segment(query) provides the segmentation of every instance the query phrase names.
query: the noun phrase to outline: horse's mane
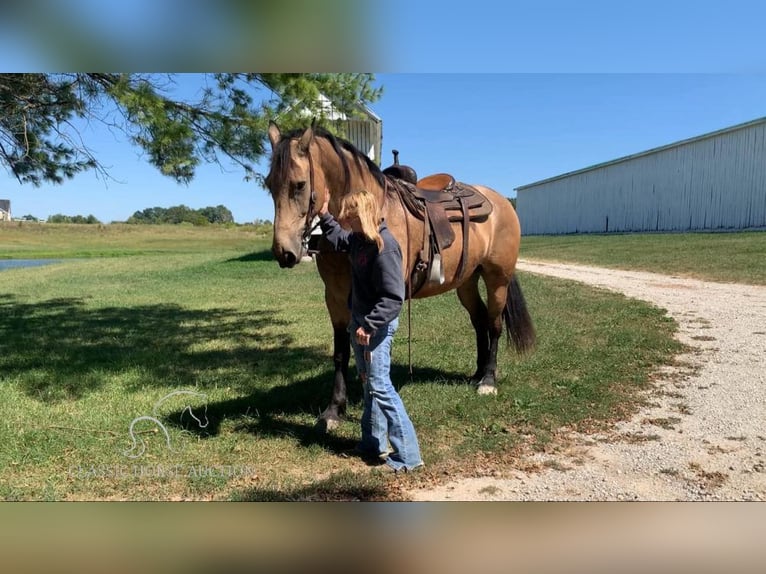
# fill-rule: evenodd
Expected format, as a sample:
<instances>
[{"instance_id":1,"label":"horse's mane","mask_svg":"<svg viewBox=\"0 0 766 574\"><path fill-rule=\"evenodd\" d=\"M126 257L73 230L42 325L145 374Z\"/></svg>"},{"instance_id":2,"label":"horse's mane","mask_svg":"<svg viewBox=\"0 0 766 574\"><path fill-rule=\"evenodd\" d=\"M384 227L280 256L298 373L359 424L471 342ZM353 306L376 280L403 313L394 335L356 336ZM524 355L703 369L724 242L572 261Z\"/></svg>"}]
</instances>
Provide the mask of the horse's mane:
<instances>
[{"instance_id":1,"label":"horse's mane","mask_svg":"<svg viewBox=\"0 0 766 574\"><path fill-rule=\"evenodd\" d=\"M350 154L357 167L361 171L366 167L380 186L385 188L385 176L375 162L351 143L343 138L337 137L322 127L314 127L314 136L326 140L339 158L344 171L345 188L344 193L350 192L350 168L344 150ZM267 187L271 189L279 189L287 177L290 163L290 141L301 136L304 132L305 128L298 128L283 134L273 153L270 171L266 179Z\"/></svg>"}]
</instances>

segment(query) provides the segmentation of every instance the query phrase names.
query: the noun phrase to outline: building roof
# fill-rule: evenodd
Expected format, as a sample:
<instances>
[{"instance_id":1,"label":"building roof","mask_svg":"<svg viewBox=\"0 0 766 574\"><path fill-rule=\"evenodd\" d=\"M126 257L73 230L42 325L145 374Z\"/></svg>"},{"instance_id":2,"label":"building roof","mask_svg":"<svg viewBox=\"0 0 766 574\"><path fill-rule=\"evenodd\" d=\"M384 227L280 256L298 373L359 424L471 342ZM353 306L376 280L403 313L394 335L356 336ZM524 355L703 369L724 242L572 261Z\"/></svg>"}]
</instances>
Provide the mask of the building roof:
<instances>
[{"instance_id":1,"label":"building roof","mask_svg":"<svg viewBox=\"0 0 766 574\"><path fill-rule=\"evenodd\" d=\"M640 152L572 171L541 180L515 188L516 191L521 190L586 172L660 152L669 149L692 143L756 125L766 123L766 117L760 118L704 134Z\"/></svg>"}]
</instances>

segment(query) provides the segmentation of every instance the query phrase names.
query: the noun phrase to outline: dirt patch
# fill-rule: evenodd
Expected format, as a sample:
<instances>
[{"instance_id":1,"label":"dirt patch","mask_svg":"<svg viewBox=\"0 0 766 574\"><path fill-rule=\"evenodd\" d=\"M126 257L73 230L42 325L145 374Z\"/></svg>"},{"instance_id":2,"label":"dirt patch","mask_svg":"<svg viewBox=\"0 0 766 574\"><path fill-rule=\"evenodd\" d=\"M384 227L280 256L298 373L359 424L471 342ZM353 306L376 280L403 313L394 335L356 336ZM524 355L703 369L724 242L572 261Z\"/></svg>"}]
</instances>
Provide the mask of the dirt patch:
<instances>
[{"instance_id":1,"label":"dirt patch","mask_svg":"<svg viewBox=\"0 0 766 574\"><path fill-rule=\"evenodd\" d=\"M692 350L679 358L675 366L660 369L646 407L628 421L617 423L611 431L601 434L561 433L566 447L533 454L496 473L503 476L474 476L407 493L415 500L766 500L766 474L764 470L766 443L766 337L760 336L766 323L766 287L717 283L639 272L527 261L520 261L519 270L575 280L644 300L665 309L679 324L678 338Z\"/></svg>"}]
</instances>

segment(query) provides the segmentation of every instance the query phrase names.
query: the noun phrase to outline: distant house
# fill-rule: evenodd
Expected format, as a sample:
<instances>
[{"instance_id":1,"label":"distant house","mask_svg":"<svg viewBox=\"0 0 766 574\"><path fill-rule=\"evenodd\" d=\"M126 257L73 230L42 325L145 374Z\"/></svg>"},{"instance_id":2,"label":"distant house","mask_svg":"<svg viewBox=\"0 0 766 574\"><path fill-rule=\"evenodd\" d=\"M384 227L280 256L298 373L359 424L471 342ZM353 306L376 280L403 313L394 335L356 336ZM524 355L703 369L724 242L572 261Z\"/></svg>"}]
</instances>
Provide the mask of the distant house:
<instances>
[{"instance_id":1,"label":"distant house","mask_svg":"<svg viewBox=\"0 0 766 574\"><path fill-rule=\"evenodd\" d=\"M0 221L11 221L11 204L10 200L4 199L0 199Z\"/></svg>"}]
</instances>

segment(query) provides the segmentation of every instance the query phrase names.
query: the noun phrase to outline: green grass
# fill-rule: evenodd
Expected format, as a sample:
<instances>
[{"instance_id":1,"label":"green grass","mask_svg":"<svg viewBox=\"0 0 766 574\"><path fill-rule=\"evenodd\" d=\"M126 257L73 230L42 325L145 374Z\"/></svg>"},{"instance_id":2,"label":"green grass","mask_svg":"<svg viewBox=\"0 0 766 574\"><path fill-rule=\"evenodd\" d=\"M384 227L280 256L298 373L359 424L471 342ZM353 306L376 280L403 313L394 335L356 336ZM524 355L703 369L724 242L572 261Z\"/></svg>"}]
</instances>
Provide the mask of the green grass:
<instances>
[{"instance_id":1,"label":"green grass","mask_svg":"<svg viewBox=\"0 0 766 574\"><path fill-rule=\"evenodd\" d=\"M577 263L607 267L642 270L665 274L684 275L712 281L766 285L766 231L733 233L700 233L594 234L551 236L523 236L520 256L524 258Z\"/></svg>"},{"instance_id":2,"label":"green grass","mask_svg":"<svg viewBox=\"0 0 766 574\"><path fill-rule=\"evenodd\" d=\"M179 499L290 500L325 499L398 499L401 485L423 485L465 472L511 464L521 449L545 447L560 426L589 429L627 415L636 407L655 367L670 362L681 346L671 338L676 325L659 310L617 295L570 282L521 274L521 284L538 331L538 350L520 359L503 345L499 354L499 395L480 397L465 382L476 366L470 322L453 293L412 303L413 378L408 375L406 308L394 347L393 375L417 429L427 469L400 480L340 455L356 443L361 412L359 383L351 382L349 418L329 436L313 431L314 419L328 403L332 387L331 332L323 301L323 287L313 264L302 264L291 270L280 270L268 252L270 238L251 237L237 230L211 229L142 228L137 232L106 228L104 235L71 227L50 228L48 239L31 241L29 252L48 256L47 243L72 256L103 251L121 256L74 260L38 268L0 271L0 497L6 500ZM155 414L169 434L171 449L156 425L144 419L133 427L146 449L141 458L131 459L131 421ZM177 390L192 390L205 396L173 396L154 408L165 396ZM186 409L187 404L208 426L200 429ZM9 235L0 235L3 250Z\"/></svg>"},{"instance_id":3,"label":"green grass","mask_svg":"<svg viewBox=\"0 0 766 574\"><path fill-rule=\"evenodd\" d=\"M68 224L54 224L27 222L0 222L0 259L16 259L117 257L148 254L181 253L197 253L201 251L209 251L214 247L218 249L244 249L255 240L266 238L263 229L250 226L205 226L197 227L189 225L136 225L120 224L98 225Z\"/></svg>"}]
</instances>

